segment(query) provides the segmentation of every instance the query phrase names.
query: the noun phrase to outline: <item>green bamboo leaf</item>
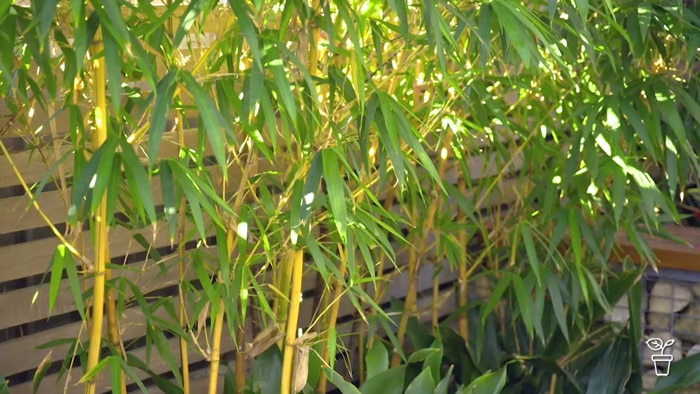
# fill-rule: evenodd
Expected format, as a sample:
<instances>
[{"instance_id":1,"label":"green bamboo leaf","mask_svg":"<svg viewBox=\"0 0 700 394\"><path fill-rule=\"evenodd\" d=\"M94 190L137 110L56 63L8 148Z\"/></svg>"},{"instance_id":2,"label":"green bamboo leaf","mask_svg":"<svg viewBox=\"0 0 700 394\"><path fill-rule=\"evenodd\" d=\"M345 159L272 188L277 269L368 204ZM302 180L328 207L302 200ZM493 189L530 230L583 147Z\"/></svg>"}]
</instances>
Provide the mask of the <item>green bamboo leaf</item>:
<instances>
[{"instance_id":1,"label":"green bamboo leaf","mask_svg":"<svg viewBox=\"0 0 700 394\"><path fill-rule=\"evenodd\" d=\"M145 215L142 214L144 221L149 224L157 222L157 218L151 184L148 174L142 165L131 144L122 139L120 156L123 162L125 170L127 183L129 184L131 195L131 199L139 209L145 211Z\"/></svg>"},{"instance_id":2,"label":"green bamboo leaf","mask_svg":"<svg viewBox=\"0 0 700 394\"><path fill-rule=\"evenodd\" d=\"M589 0L576 0L576 7L579 12L580 15L582 20L585 21L588 19L589 4Z\"/></svg>"},{"instance_id":3,"label":"green bamboo leaf","mask_svg":"<svg viewBox=\"0 0 700 394\"><path fill-rule=\"evenodd\" d=\"M540 259L537 253L535 244L532 235L530 225L528 222L522 222L520 226L515 230L519 229L522 235L523 240L528 258L528 260L536 277L538 286L542 287L541 275L541 271L542 271Z\"/></svg>"},{"instance_id":4,"label":"green bamboo leaf","mask_svg":"<svg viewBox=\"0 0 700 394\"><path fill-rule=\"evenodd\" d=\"M183 15L173 38L172 48L178 48L185 37L188 33L202 11L206 3L205 1L190 1L188 6Z\"/></svg>"},{"instance_id":5,"label":"green bamboo leaf","mask_svg":"<svg viewBox=\"0 0 700 394\"><path fill-rule=\"evenodd\" d=\"M148 394L148 390L143 383L141 379L135 372L131 366L128 360L133 360L133 356L127 353L127 360L125 360L121 357L117 357L120 364L121 369L130 380L130 381L135 383L142 393ZM177 390L166 391L166 392L175 394L179 394ZM158 375L152 374L151 377L157 380Z\"/></svg>"},{"instance_id":6,"label":"green bamboo leaf","mask_svg":"<svg viewBox=\"0 0 700 394\"><path fill-rule=\"evenodd\" d=\"M409 40L411 36L410 34L407 7L407 3L403 0L387 0L391 10L392 8L398 17L400 24L400 31L401 35L405 40ZM381 65L381 59L380 62Z\"/></svg>"},{"instance_id":7,"label":"green bamboo leaf","mask_svg":"<svg viewBox=\"0 0 700 394\"><path fill-rule=\"evenodd\" d=\"M335 151L331 149L324 149L322 153L323 176L326 183L330 206L334 222L337 228L342 241L346 243L347 237L347 214L346 199L343 178L340 172L337 156Z\"/></svg>"},{"instance_id":8,"label":"green bamboo leaf","mask_svg":"<svg viewBox=\"0 0 700 394\"><path fill-rule=\"evenodd\" d=\"M221 312L218 307L218 297L217 292L212 283L212 280L205 266L201 253L193 253L193 264L198 278L203 288L208 300L212 306L212 316L213 316Z\"/></svg>"},{"instance_id":9,"label":"green bamboo leaf","mask_svg":"<svg viewBox=\"0 0 700 394\"><path fill-rule=\"evenodd\" d=\"M32 384L32 393L35 394L37 393L42 380L49 370L51 366L52 357L52 349L42 360L38 366L34 374ZM0 381L0 388L2 387Z\"/></svg>"},{"instance_id":10,"label":"green bamboo leaf","mask_svg":"<svg viewBox=\"0 0 700 394\"><path fill-rule=\"evenodd\" d=\"M168 225L170 239L171 245L174 241L177 227L177 215L178 209L176 201L174 180L171 168L167 163L161 163L159 170L159 174L161 182L161 188L163 199L165 217Z\"/></svg>"},{"instance_id":11,"label":"green bamboo leaf","mask_svg":"<svg viewBox=\"0 0 700 394\"><path fill-rule=\"evenodd\" d=\"M62 164L69 158L74 157L75 153L75 149L69 149L63 156L54 162L45 175L38 184L36 184L34 188L32 200L28 203L27 208L31 206L42 192L48 182L54 180L53 174L57 171L58 167Z\"/></svg>"},{"instance_id":12,"label":"green bamboo leaf","mask_svg":"<svg viewBox=\"0 0 700 394\"><path fill-rule=\"evenodd\" d=\"M153 341L159 354L169 367L171 373L173 373L177 382L181 386L182 384L182 377L177 359L174 354L171 346L164 334L161 330L155 329L149 327Z\"/></svg>"},{"instance_id":13,"label":"green bamboo leaf","mask_svg":"<svg viewBox=\"0 0 700 394\"><path fill-rule=\"evenodd\" d=\"M102 196L106 193L107 200L114 201L116 196L118 193L118 189L112 189L110 186L118 185L121 180L121 162L119 154L116 154L111 157L111 160L105 160L98 163L97 171L92 183L91 188L92 199L90 201L90 213L96 212L103 199L95 196ZM115 212L113 208L111 212ZM115 167L117 171L115 172Z\"/></svg>"},{"instance_id":14,"label":"green bamboo leaf","mask_svg":"<svg viewBox=\"0 0 700 394\"><path fill-rule=\"evenodd\" d=\"M253 22L249 16L249 9L246 3L234 1L229 1L229 4L233 12L236 16L242 33L248 43L250 49L253 56L255 66L262 70L262 61L263 57L258 40L259 34Z\"/></svg>"},{"instance_id":15,"label":"green bamboo leaf","mask_svg":"<svg viewBox=\"0 0 700 394\"><path fill-rule=\"evenodd\" d=\"M108 366L112 365L112 358L119 358L115 356L108 356L101 360L95 367L90 370L80 379L79 383L84 383L94 378L104 370Z\"/></svg>"},{"instance_id":16,"label":"green bamboo leaf","mask_svg":"<svg viewBox=\"0 0 700 394\"><path fill-rule=\"evenodd\" d=\"M493 1L491 5L501 27L508 39L519 55L524 65L529 68L534 64L533 54L535 51L532 37L526 30L516 16L513 15L513 8L498 1Z\"/></svg>"},{"instance_id":17,"label":"green bamboo leaf","mask_svg":"<svg viewBox=\"0 0 700 394\"><path fill-rule=\"evenodd\" d=\"M51 273L49 300L49 312L53 311L57 300L63 275L66 259L66 254L70 254L62 243L57 247L53 257Z\"/></svg>"},{"instance_id":18,"label":"green bamboo leaf","mask_svg":"<svg viewBox=\"0 0 700 394\"><path fill-rule=\"evenodd\" d=\"M568 343L570 340L568 328L569 326L567 322L565 309L561 293L559 280L551 270L547 269L545 272L545 278L547 285L547 287L554 312L556 318L563 335Z\"/></svg>"},{"instance_id":19,"label":"green bamboo leaf","mask_svg":"<svg viewBox=\"0 0 700 394\"><path fill-rule=\"evenodd\" d=\"M511 275L504 275L498 282L494 288L493 292L489 301L482 311L481 314L481 321L482 327L485 327L486 321L491 312L493 311L500 300L502 299L503 295L512 281Z\"/></svg>"},{"instance_id":20,"label":"green bamboo leaf","mask_svg":"<svg viewBox=\"0 0 700 394\"><path fill-rule=\"evenodd\" d=\"M484 3L480 10L480 14L478 34L480 45L480 55L481 66L485 67L490 57L490 52L491 34L493 9L489 3Z\"/></svg>"},{"instance_id":21,"label":"green bamboo leaf","mask_svg":"<svg viewBox=\"0 0 700 394\"><path fill-rule=\"evenodd\" d=\"M72 254L68 252L67 248L63 245L58 245L64 249L65 249L65 256L64 267L66 271L74 303L79 314L82 319L86 318L81 285L78 275L75 261Z\"/></svg>"},{"instance_id":22,"label":"green bamboo leaf","mask_svg":"<svg viewBox=\"0 0 700 394\"><path fill-rule=\"evenodd\" d=\"M155 95L156 99L155 104L151 118L151 125L148 132L149 136L148 144L149 156L149 167L152 167L157 158L165 129L172 100L176 84L177 71L171 69L157 85Z\"/></svg>"},{"instance_id":23,"label":"green bamboo leaf","mask_svg":"<svg viewBox=\"0 0 700 394\"><path fill-rule=\"evenodd\" d=\"M113 388L113 392L118 391L122 386L122 372L120 358L116 356L112 358L112 362L110 367L111 377L111 387Z\"/></svg>"},{"instance_id":24,"label":"green bamboo leaf","mask_svg":"<svg viewBox=\"0 0 700 394\"><path fill-rule=\"evenodd\" d=\"M114 215L117 212L121 186L123 181L122 166L121 155L115 155L112 164L110 180L109 184L107 185L106 202L107 222L110 227L116 219Z\"/></svg>"},{"instance_id":25,"label":"green bamboo leaf","mask_svg":"<svg viewBox=\"0 0 700 394\"><path fill-rule=\"evenodd\" d=\"M315 152L311 165L307 174L307 178L304 187L299 216L299 223L308 224L311 216L313 202L317 201L319 188L322 176L324 175L324 165L322 152Z\"/></svg>"},{"instance_id":26,"label":"green bamboo leaf","mask_svg":"<svg viewBox=\"0 0 700 394\"><path fill-rule=\"evenodd\" d=\"M525 285L525 284L521 277L513 273L511 279L520 311L519 312L524 324L525 324L528 333L532 338L534 331L534 323L532 311L531 309L532 301L531 293L532 289Z\"/></svg>"},{"instance_id":27,"label":"green bamboo leaf","mask_svg":"<svg viewBox=\"0 0 700 394\"><path fill-rule=\"evenodd\" d=\"M207 239L206 231L200 205L200 195L197 189L193 187L191 178L184 168L179 162L168 160L167 163L172 171L175 182L180 188L186 196L191 213L197 229L202 240Z\"/></svg>"},{"instance_id":28,"label":"green bamboo leaf","mask_svg":"<svg viewBox=\"0 0 700 394\"><path fill-rule=\"evenodd\" d=\"M613 217L616 223L619 223L621 219L625 204L627 185L627 178L623 171L616 170L614 174L613 185L612 197L613 211Z\"/></svg>"},{"instance_id":29,"label":"green bamboo leaf","mask_svg":"<svg viewBox=\"0 0 700 394\"><path fill-rule=\"evenodd\" d=\"M582 244L579 222L579 216L578 211L574 209L570 209L568 215L569 233L571 240L571 245L573 249L576 262L577 266L581 264L583 259Z\"/></svg>"},{"instance_id":30,"label":"green bamboo leaf","mask_svg":"<svg viewBox=\"0 0 700 394\"><path fill-rule=\"evenodd\" d=\"M95 0L91 0L95 9L100 17L100 23L112 36L120 48L124 48L127 41L129 41L129 31L125 23L121 10L116 1L104 2ZM140 46L140 43L135 44Z\"/></svg>"},{"instance_id":31,"label":"green bamboo leaf","mask_svg":"<svg viewBox=\"0 0 700 394\"><path fill-rule=\"evenodd\" d=\"M40 1L33 1L32 4L34 8L34 14L39 16L34 20L33 24L38 24L38 30L37 35L39 40L42 44L42 48L48 38L49 32L55 21L56 10L58 2L58 0L44 0Z\"/></svg>"},{"instance_id":32,"label":"green bamboo leaf","mask_svg":"<svg viewBox=\"0 0 700 394\"><path fill-rule=\"evenodd\" d=\"M93 188L97 180L99 168L111 168L111 164L116 150L117 142L115 138L108 138L106 142L97 150L85 167L78 178L79 180L72 190L71 206L69 207L68 218L68 222L73 225L77 223L79 213L82 212L83 202L87 196L89 191ZM92 192L92 198L98 200L102 199L102 194ZM103 176L106 173L102 172Z\"/></svg>"},{"instance_id":33,"label":"green bamboo leaf","mask_svg":"<svg viewBox=\"0 0 700 394\"><path fill-rule=\"evenodd\" d=\"M225 156L226 148L225 142L221 132L222 128L228 135L234 135L230 125L223 121L221 114L210 97L205 92L199 84L189 72L183 72L181 75L183 81L194 98L200 113L200 118L204 125L205 130L218 164L223 172L226 172L226 160Z\"/></svg>"},{"instance_id":34,"label":"green bamboo leaf","mask_svg":"<svg viewBox=\"0 0 700 394\"><path fill-rule=\"evenodd\" d=\"M104 34L103 36L105 61L107 66L108 86L115 115L120 113L122 98L122 90L121 86L122 80L122 71L121 67L122 61L120 53L120 48L113 36L110 34Z\"/></svg>"}]
</instances>

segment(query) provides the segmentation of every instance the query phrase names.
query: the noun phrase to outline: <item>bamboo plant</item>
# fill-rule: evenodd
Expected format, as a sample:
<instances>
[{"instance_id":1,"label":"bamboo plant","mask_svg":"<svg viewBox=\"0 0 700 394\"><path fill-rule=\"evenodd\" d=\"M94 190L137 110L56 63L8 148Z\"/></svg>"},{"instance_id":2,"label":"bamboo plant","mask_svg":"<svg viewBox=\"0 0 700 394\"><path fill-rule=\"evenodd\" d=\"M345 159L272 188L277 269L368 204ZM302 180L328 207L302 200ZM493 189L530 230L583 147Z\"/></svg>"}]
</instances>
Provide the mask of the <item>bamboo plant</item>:
<instances>
[{"instance_id":1,"label":"bamboo plant","mask_svg":"<svg viewBox=\"0 0 700 394\"><path fill-rule=\"evenodd\" d=\"M282 392L344 387L357 378L365 391L405 372L421 358L406 345L416 340L420 318L430 327L426 348L439 350L416 378L405 375L407 386L451 381L435 365L450 356L440 310L449 295L457 298L457 331L482 377L463 372L458 382L469 388L504 376L493 359L484 358L478 339L488 325L518 331L509 358L535 357L549 337L561 338L573 353L594 324L583 318L615 301L605 284L619 275L610 268L619 231L624 230L644 258L654 261L643 232L663 233L662 221L679 218L673 200L700 168L695 153L700 112L694 68L699 22L694 10L676 2L613 4L608 0L522 3L506 0L477 3L453 1L180 1L36 1L0 4L0 96L16 121L2 131L33 141L44 155L40 137L51 134L53 155L44 179L27 181L4 143L1 149L33 204L54 231L58 246L51 267L50 305L54 307L65 276L81 319L90 332L86 345L78 335L63 372L77 378L89 393L109 387L122 393L132 384L145 391L148 377L164 391L194 392L194 360L207 361L207 392L218 392L224 385L218 375L235 376L235 392ZM60 233L35 199L51 181L66 194L66 221L77 235ZM113 234L126 233L147 253L140 263L113 264ZM351 335L362 337L361 359L347 360L349 372L340 377L337 357ZM136 338L122 339L123 311L130 308L142 314L145 328ZM449 269L458 283L446 291L437 275L426 289L422 277L431 260L435 271ZM37 130L29 114L37 109L48 113L49 131ZM564 373L541 384L553 393L568 388ZM274 383L258 377L263 361L274 367ZM664 179L653 180L647 168L652 161L665 169ZM561 371L576 366L574 354L559 354ZM397 304L392 283L406 282L405 294ZM134 356L141 346L157 356L159 362ZM491 283L486 295L473 284L477 279ZM80 236L90 240L94 256L88 255ZM107 313L107 341L102 340L104 309ZM421 295L431 293L425 318ZM641 370L634 370L623 383L638 380ZM634 289L639 278L630 276L625 289ZM139 283L139 276L155 278L151 284ZM170 337L181 347L173 353ZM236 373L225 374L230 361Z\"/></svg>"}]
</instances>

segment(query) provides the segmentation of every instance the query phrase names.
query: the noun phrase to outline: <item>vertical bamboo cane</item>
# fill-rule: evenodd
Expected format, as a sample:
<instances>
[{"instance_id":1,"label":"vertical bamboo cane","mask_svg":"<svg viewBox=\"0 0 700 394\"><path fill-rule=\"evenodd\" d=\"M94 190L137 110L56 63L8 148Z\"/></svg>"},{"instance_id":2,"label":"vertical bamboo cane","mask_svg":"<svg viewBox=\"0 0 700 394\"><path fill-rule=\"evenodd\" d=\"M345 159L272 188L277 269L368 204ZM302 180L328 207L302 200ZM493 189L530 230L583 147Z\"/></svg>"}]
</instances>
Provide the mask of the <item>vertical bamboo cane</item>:
<instances>
[{"instance_id":1,"label":"vertical bamboo cane","mask_svg":"<svg viewBox=\"0 0 700 394\"><path fill-rule=\"evenodd\" d=\"M95 228L95 262L93 300L92 312L93 320L90 334L87 371L91 371L99 363L103 326L105 299L106 267L108 238L107 229L107 196L105 191L94 218ZM94 60L94 76L96 100L95 115L95 130L93 134L93 147L96 151L107 139L107 127L106 82L105 61L103 56ZM94 40L94 49L93 54L103 53L102 28L98 27ZM86 383L85 390L86 394L96 394L96 379L92 378Z\"/></svg>"},{"instance_id":2,"label":"vertical bamboo cane","mask_svg":"<svg viewBox=\"0 0 700 394\"><path fill-rule=\"evenodd\" d=\"M420 240L418 244L418 248L410 248L408 273L409 275L409 284L404 306L404 310L401 316L397 332L397 337L399 344L402 344L407 330L408 320L415 311L417 299L417 276L420 266L421 260L426 252L427 240L428 236L433 229L438 207L441 201L441 196L437 194L429 207L426 219L421 233L418 235ZM441 163L438 173L439 178L444 181L447 167L446 157ZM400 354L394 351L391 366L397 366L400 362ZM452 134L448 134L445 145L449 146ZM418 213L414 207L413 218L416 218Z\"/></svg>"},{"instance_id":3,"label":"vertical bamboo cane","mask_svg":"<svg viewBox=\"0 0 700 394\"><path fill-rule=\"evenodd\" d=\"M459 232L459 244L463 253L463 257L458 266L459 286L459 307L463 308L467 305L468 299L468 262L467 239L467 231L466 229ZM467 343L469 338L468 311L465 310L459 319L459 326L460 334ZM460 179L458 188L461 194L466 195L466 183L465 179ZM466 214L461 215L466 221Z\"/></svg>"},{"instance_id":4,"label":"vertical bamboo cane","mask_svg":"<svg viewBox=\"0 0 700 394\"><path fill-rule=\"evenodd\" d=\"M290 298L290 305L287 325L284 351L282 377L280 394L296 394L291 392L294 353L296 348L295 343L295 339L299 317L303 270L303 250L299 248L290 253L290 263L293 267L292 280L292 288Z\"/></svg>"},{"instance_id":5,"label":"vertical bamboo cane","mask_svg":"<svg viewBox=\"0 0 700 394\"><path fill-rule=\"evenodd\" d=\"M340 301L339 299L342 294L343 288L343 281L342 279L345 275L347 268L347 256L342 244L338 243L337 245L341 262L339 269L340 277L336 279L333 294L331 298L332 306L327 321L327 326L325 332L325 343L322 347L322 352L321 356L323 363L328 364L331 356L335 357L335 355L329 355L329 349L328 342L331 338L331 331L335 329L340 305ZM327 378L325 373L320 374L316 392L322 393L326 393L327 389Z\"/></svg>"}]
</instances>

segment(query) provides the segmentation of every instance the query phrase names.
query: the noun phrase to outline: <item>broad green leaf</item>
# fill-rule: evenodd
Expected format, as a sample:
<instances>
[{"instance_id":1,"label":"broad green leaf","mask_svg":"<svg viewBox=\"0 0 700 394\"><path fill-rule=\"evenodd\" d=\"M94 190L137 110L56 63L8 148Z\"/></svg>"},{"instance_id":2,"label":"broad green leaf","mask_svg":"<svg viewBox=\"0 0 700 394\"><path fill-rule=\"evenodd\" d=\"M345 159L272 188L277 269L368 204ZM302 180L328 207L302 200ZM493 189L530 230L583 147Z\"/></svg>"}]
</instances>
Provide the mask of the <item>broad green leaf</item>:
<instances>
[{"instance_id":1,"label":"broad green leaf","mask_svg":"<svg viewBox=\"0 0 700 394\"><path fill-rule=\"evenodd\" d=\"M674 392L681 389L693 387L700 383L700 354L694 354L679 360L674 361L671 368L668 376L659 377L653 390L649 394L662 394Z\"/></svg>"},{"instance_id":2,"label":"broad green leaf","mask_svg":"<svg viewBox=\"0 0 700 394\"><path fill-rule=\"evenodd\" d=\"M425 349L420 349L416 351L409 356L408 363L414 363L421 362L425 360L430 356L437 353L441 353L439 348L423 348Z\"/></svg>"},{"instance_id":3,"label":"broad green leaf","mask_svg":"<svg viewBox=\"0 0 700 394\"><path fill-rule=\"evenodd\" d=\"M360 388L360 393L365 394L383 393L386 394L400 394L404 393L403 387L406 365L401 365L376 374L371 378L366 380L364 384Z\"/></svg>"},{"instance_id":4,"label":"broad green leaf","mask_svg":"<svg viewBox=\"0 0 700 394\"><path fill-rule=\"evenodd\" d=\"M500 394L505 386L507 377L507 368L503 367L496 372L490 372L481 376L473 381L465 388L459 394Z\"/></svg>"},{"instance_id":5,"label":"broad green leaf","mask_svg":"<svg viewBox=\"0 0 700 394\"><path fill-rule=\"evenodd\" d=\"M324 370L328 378L328 381L335 386L340 390L341 394L363 394L354 385L344 380L343 377L333 370L325 367L324 366Z\"/></svg>"},{"instance_id":6,"label":"broad green leaf","mask_svg":"<svg viewBox=\"0 0 700 394\"><path fill-rule=\"evenodd\" d=\"M369 379L376 375L389 369L389 355L385 347L381 341L376 340L371 348L369 348L365 357L367 375L367 379Z\"/></svg>"},{"instance_id":7,"label":"broad green leaf","mask_svg":"<svg viewBox=\"0 0 700 394\"><path fill-rule=\"evenodd\" d=\"M425 394L430 393L435 391L435 383L432 376L430 369L424 369L408 386L406 389L405 394Z\"/></svg>"},{"instance_id":8,"label":"broad green leaf","mask_svg":"<svg viewBox=\"0 0 700 394\"><path fill-rule=\"evenodd\" d=\"M453 373L454 365L450 365L449 369L448 370L445 375L440 382L439 382L434 391L434 394L446 394L448 393L448 389L453 376L452 377Z\"/></svg>"}]
</instances>

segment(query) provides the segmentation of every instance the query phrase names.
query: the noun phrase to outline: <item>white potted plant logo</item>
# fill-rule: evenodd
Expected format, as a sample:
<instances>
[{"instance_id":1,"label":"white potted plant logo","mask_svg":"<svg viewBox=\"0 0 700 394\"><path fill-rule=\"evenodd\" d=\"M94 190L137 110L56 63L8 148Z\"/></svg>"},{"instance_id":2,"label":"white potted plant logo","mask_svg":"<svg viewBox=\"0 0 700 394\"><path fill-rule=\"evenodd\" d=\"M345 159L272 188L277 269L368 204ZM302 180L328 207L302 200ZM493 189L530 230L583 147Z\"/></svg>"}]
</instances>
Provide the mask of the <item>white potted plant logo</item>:
<instances>
[{"instance_id":1,"label":"white potted plant logo","mask_svg":"<svg viewBox=\"0 0 700 394\"><path fill-rule=\"evenodd\" d=\"M673 354L664 354L664 350L675 343L675 339L670 339L664 343L662 339L658 338L651 338L645 342L647 347L653 351L661 353L650 356L654 364L656 376L668 376L670 369L670 365L674 358Z\"/></svg>"}]
</instances>

